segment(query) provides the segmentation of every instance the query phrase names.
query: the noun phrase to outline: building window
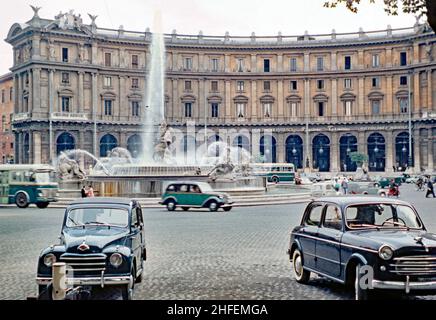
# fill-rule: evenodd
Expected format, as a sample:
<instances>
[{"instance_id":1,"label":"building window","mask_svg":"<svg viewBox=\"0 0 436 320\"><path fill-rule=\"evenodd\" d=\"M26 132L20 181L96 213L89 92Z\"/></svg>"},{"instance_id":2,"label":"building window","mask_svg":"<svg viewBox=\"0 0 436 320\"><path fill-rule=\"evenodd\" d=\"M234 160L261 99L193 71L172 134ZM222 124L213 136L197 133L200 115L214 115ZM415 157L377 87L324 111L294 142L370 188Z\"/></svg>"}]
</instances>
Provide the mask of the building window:
<instances>
[{"instance_id":1,"label":"building window","mask_svg":"<svg viewBox=\"0 0 436 320\"><path fill-rule=\"evenodd\" d=\"M372 87L375 88L379 88L380 86L380 79L379 77L376 77L372 78Z\"/></svg>"},{"instance_id":2,"label":"building window","mask_svg":"<svg viewBox=\"0 0 436 320\"><path fill-rule=\"evenodd\" d=\"M185 108L184 113L186 118L191 118L192 116L192 103L185 103L184 106L184 110Z\"/></svg>"},{"instance_id":3,"label":"building window","mask_svg":"<svg viewBox=\"0 0 436 320\"><path fill-rule=\"evenodd\" d=\"M62 48L62 62L68 62L69 58L69 52L68 48Z\"/></svg>"},{"instance_id":4,"label":"building window","mask_svg":"<svg viewBox=\"0 0 436 320\"><path fill-rule=\"evenodd\" d=\"M317 86L318 90L323 90L325 86L324 80L317 80Z\"/></svg>"},{"instance_id":5,"label":"building window","mask_svg":"<svg viewBox=\"0 0 436 320\"><path fill-rule=\"evenodd\" d=\"M372 59L372 67L374 68L378 68L380 65L380 56L377 54L373 54Z\"/></svg>"},{"instance_id":6,"label":"building window","mask_svg":"<svg viewBox=\"0 0 436 320\"><path fill-rule=\"evenodd\" d=\"M1 103L5 103L5 90L2 90L1 93Z\"/></svg>"},{"instance_id":7,"label":"building window","mask_svg":"<svg viewBox=\"0 0 436 320\"><path fill-rule=\"evenodd\" d=\"M264 91L269 92L271 90L271 86L270 81L264 81Z\"/></svg>"},{"instance_id":8,"label":"building window","mask_svg":"<svg viewBox=\"0 0 436 320\"><path fill-rule=\"evenodd\" d=\"M238 72L243 72L244 70L244 59L241 58L237 60Z\"/></svg>"},{"instance_id":9,"label":"building window","mask_svg":"<svg viewBox=\"0 0 436 320\"><path fill-rule=\"evenodd\" d=\"M185 81L185 91L191 91L192 89L192 85L191 81Z\"/></svg>"},{"instance_id":10,"label":"building window","mask_svg":"<svg viewBox=\"0 0 436 320\"><path fill-rule=\"evenodd\" d=\"M62 112L66 112L66 113L70 112L70 98L68 97L62 97L61 100L61 104Z\"/></svg>"},{"instance_id":11,"label":"building window","mask_svg":"<svg viewBox=\"0 0 436 320\"><path fill-rule=\"evenodd\" d=\"M138 69L139 65L139 59L138 55L132 55L131 60L132 64L132 68L134 69Z\"/></svg>"},{"instance_id":12,"label":"building window","mask_svg":"<svg viewBox=\"0 0 436 320\"><path fill-rule=\"evenodd\" d=\"M294 80L290 81L290 87L292 91L294 91L298 90L298 82Z\"/></svg>"},{"instance_id":13,"label":"building window","mask_svg":"<svg viewBox=\"0 0 436 320\"><path fill-rule=\"evenodd\" d=\"M134 89L138 89L139 87L139 79L137 78L132 78L132 88Z\"/></svg>"},{"instance_id":14,"label":"building window","mask_svg":"<svg viewBox=\"0 0 436 320\"><path fill-rule=\"evenodd\" d=\"M105 66L107 67L111 67L112 65L111 57L112 57L111 53L105 53Z\"/></svg>"},{"instance_id":15,"label":"building window","mask_svg":"<svg viewBox=\"0 0 436 320\"><path fill-rule=\"evenodd\" d=\"M381 103L380 100L372 100L371 103L372 114L375 115L381 114L380 113L380 107Z\"/></svg>"},{"instance_id":16,"label":"building window","mask_svg":"<svg viewBox=\"0 0 436 320\"><path fill-rule=\"evenodd\" d=\"M317 57L317 71L324 71L324 58L322 57Z\"/></svg>"},{"instance_id":17,"label":"building window","mask_svg":"<svg viewBox=\"0 0 436 320\"><path fill-rule=\"evenodd\" d=\"M212 70L213 72L217 72L219 68L219 60L215 58L213 59L212 60Z\"/></svg>"},{"instance_id":18,"label":"building window","mask_svg":"<svg viewBox=\"0 0 436 320\"><path fill-rule=\"evenodd\" d=\"M351 116L352 114L352 101L345 101L344 104L344 112L345 116Z\"/></svg>"},{"instance_id":19,"label":"building window","mask_svg":"<svg viewBox=\"0 0 436 320\"><path fill-rule=\"evenodd\" d=\"M191 71L192 69L192 58L188 57L190 58L185 58L184 61L184 69L187 71Z\"/></svg>"},{"instance_id":20,"label":"building window","mask_svg":"<svg viewBox=\"0 0 436 320\"><path fill-rule=\"evenodd\" d=\"M66 72L62 73L62 84L69 84L70 82L70 77L69 73L64 73Z\"/></svg>"},{"instance_id":21,"label":"building window","mask_svg":"<svg viewBox=\"0 0 436 320\"><path fill-rule=\"evenodd\" d=\"M403 66L407 66L407 52L401 52L400 55L400 65Z\"/></svg>"},{"instance_id":22,"label":"building window","mask_svg":"<svg viewBox=\"0 0 436 320\"><path fill-rule=\"evenodd\" d=\"M344 88L347 89L351 89L352 87L352 79L344 79Z\"/></svg>"},{"instance_id":23,"label":"building window","mask_svg":"<svg viewBox=\"0 0 436 320\"><path fill-rule=\"evenodd\" d=\"M244 118L245 116L245 104L243 103L239 103L236 105L237 109L237 117L240 118Z\"/></svg>"},{"instance_id":24,"label":"building window","mask_svg":"<svg viewBox=\"0 0 436 320\"><path fill-rule=\"evenodd\" d=\"M403 86L407 85L408 83L408 81L407 76L401 76L400 79L400 85Z\"/></svg>"},{"instance_id":25,"label":"building window","mask_svg":"<svg viewBox=\"0 0 436 320\"><path fill-rule=\"evenodd\" d=\"M29 84L29 73L26 73L25 76L25 84L28 88Z\"/></svg>"},{"instance_id":26,"label":"building window","mask_svg":"<svg viewBox=\"0 0 436 320\"><path fill-rule=\"evenodd\" d=\"M290 107L290 111L291 117L296 118L294 117L298 117L298 104L295 102L291 102Z\"/></svg>"},{"instance_id":27,"label":"building window","mask_svg":"<svg viewBox=\"0 0 436 320\"><path fill-rule=\"evenodd\" d=\"M9 96L10 101L13 101L13 87L11 87L9 91L9 95L10 97Z\"/></svg>"},{"instance_id":28,"label":"building window","mask_svg":"<svg viewBox=\"0 0 436 320\"><path fill-rule=\"evenodd\" d=\"M211 106L211 117L214 118L218 118L219 116L219 104L217 103L212 103Z\"/></svg>"},{"instance_id":29,"label":"building window","mask_svg":"<svg viewBox=\"0 0 436 320\"><path fill-rule=\"evenodd\" d=\"M399 99L400 113L408 113L408 107L409 105L408 98L401 98Z\"/></svg>"},{"instance_id":30,"label":"building window","mask_svg":"<svg viewBox=\"0 0 436 320\"><path fill-rule=\"evenodd\" d=\"M264 72L270 72L270 60L268 59L264 59Z\"/></svg>"},{"instance_id":31,"label":"building window","mask_svg":"<svg viewBox=\"0 0 436 320\"><path fill-rule=\"evenodd\" d=\"M100 157L107 157L110 152L114 149L117 148L118 144L117 139L113 136L109 134L103 136L100 141Z\"/></svg>"},{"instance_id":32,"label":"building window","mask_svg":"<svg viewBox=\"0 0 436 320\"><path fill-rule=\"evenodd\" d=\"M318 116L323 117L325 112L324 107L325 103L324 105L324 102L318 102Z\"/></svg>"},{"instance_id":33,"label":"building window","mask_svg":"<svg viewBox=\"0 0 436 320\"><path fill-rule=\"evenodd\" d=\"M244 81L237 81L237 91L240 92L244 92Z\"/></svg>"},{"instance_id":34,"label":"building window","mask_svg":"<svg viewBox=\"0 0 436 320\"><path fill-rule=\"evenodd\" d=\"M104 87L107 88L111 88L112 86L112 77L104 77Z\"/></svg>"},{"instance_id":35,"label":"building window","mask_svg":"<svg viewBox=\"0 0 436 320\"><path fill-rule=\"evenodd\" d=\"M264 117L266 118L270 118L271 116L271 103L264 103L263 105L263 109Z\"/></svg>"},{"instance_id":36,"label":"building window","mask_svg":"<svg viewBox=\"0 0 436 320\"><path fill-rule=\"evenodd\" d=\"M111 116L112 114L112 100L104 100L104 115L107 116Z\"/></svg>"},{"instance_id":37,"label":"building window","mask_svg":"<svg viewBox=\"0 0 436 320\"><path fill-rule=\"evenodd\" d=\"M297 72L297 59L295 58L291 58L290 61L290 71L293 72Z\"/></svg>"},{"instance_id":38,"label":"building window","mask_svg":"<svg viewBox=\"0 0 436 320\"><path fill-rule=\"evenodd\" d=\"M132 111L132 116L135 117L139 117L140 115L140 106L138 101L132 101L131 105Z\"/></svg>"},{"instance_id":39,"label":"building window","mask_svg":"<svg viewBox=\"0 0 436 320\"><path fill-rule=\"evenodd\" d=\"M211 81L211 91L214 92L218 92L218 81Z\"/></svg>"},{"instance_id":40,"label":"building window","mask_svg":"<svg viewBox=\"0 0 436 320\"><path fill-rule=\"evenodd\" d=\"M349 56L345 56L344 59L344 66L345 70L351 70L351 57Z\"/></svg>"}]
</instances>

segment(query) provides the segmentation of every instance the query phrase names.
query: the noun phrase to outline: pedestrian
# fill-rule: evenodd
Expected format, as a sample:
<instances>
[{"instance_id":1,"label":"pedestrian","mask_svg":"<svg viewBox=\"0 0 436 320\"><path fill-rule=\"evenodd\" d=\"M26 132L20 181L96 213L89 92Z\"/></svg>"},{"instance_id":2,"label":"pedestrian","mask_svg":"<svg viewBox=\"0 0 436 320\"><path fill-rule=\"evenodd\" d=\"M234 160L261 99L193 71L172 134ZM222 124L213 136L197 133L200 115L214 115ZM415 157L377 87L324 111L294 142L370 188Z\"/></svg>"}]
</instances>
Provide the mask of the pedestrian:
<instances>
[{"instance_id":1,"label":"pedestrian","mask_svg":"<svg viewBox=\"0 0 436 320\"><path fill-rule=\"evenodd\" d=\"M89 185L87 195L87 197L95 197L94 192L94 191L91 185Z\"/></svg>"},{"instance_id":2,"label":"pedestrian","mask_svg":"<svg viewBox=\"0 0 436 320\"><path fill-rule=\"evenodd\" d=\"M348 182L346 178L344 178L341 185L343 190L344 195L347 195L348 193Z\"/></svg>"},{"instance_id":3,"label":"pedestrian","mask_svg":"<svg viewBox=\"0 0 436 320\"><path fill-rule=\"evenodd\" d=\"M87 196L87 191L85 186L83 186L81 190L81 196L82 198L86 198Z\"/></svg>"},{"instance_id":4,"label":"pedestrian","mask_svg":"<svg viewBox=\"0 0 436 320\"><path fill-rule=\"evenodd\" d=\"M335 191L338 192L340 191L340 185L338 180L336 177L335 181L334 186Z\"/></svg>"},{"instance_id":5,"label":"pedestrian","mask_svg":"<svg viewBox=\"0 0 436 320\"><path fill-rule=\"evenodd\" d=\"M430 179L429 179L427 183L427 190L426 197L427 199L429 195L432 195L434 199L436 197L434 192L434 188L432 183Z\"/></svg>"}]
</instances>

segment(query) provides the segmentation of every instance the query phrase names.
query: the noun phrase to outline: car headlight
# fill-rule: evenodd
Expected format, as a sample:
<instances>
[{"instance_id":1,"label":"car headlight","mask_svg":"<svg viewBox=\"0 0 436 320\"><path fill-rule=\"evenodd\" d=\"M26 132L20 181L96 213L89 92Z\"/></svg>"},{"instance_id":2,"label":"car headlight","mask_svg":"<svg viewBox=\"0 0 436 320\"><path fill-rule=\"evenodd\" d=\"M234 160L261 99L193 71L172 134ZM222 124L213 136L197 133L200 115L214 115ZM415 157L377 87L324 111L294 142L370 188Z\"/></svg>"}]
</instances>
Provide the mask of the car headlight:
<instances>
[{"instance_id":1,"label":"car headlight","mask_svg":"<svg viewBox=\"0 0 436 320\"><path fill-rule=\"evenodd\" d=\"M379 250L379 256L384 260L390 260L393 256L394 252L392 248L386 245L383 245Z\"/></svg>"},{"instance_id":2,"label":"car headlight","mask_svg":"<svg viewBox=\"0 0 436 320\"><path fill-rule=\"evenodd\" d=\"M123 260L121 254L117 253L113 253L110 257L110 263L113 267L117 268L122 264Z\"/></svg>"},{"instance_id":3,"label":"car headlight","mask_svg":"<svg viewBox=\"0 0 436 320\"><path fill-rule=\"evenodd\" d=\"M54 254L50 253L51 254L47 254L44 258L43 261L45 265L45 266L50 267L52 267L53 264L56 263L56 256Z\"/></svg>"}]
</instances>

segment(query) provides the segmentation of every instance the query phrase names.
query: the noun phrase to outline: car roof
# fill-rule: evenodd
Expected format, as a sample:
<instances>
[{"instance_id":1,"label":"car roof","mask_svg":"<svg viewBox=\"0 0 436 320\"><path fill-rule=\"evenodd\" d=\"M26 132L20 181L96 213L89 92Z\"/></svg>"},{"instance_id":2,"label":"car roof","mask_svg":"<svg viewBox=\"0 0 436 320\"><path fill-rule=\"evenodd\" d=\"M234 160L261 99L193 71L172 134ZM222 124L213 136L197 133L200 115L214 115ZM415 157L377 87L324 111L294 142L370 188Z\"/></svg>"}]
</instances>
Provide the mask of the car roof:
<instances>
[{"instance_id":1,"label":"car roof","mask_svg":"<svg viewBox=\"0 0 436 320\"><path fill-rule=\"evenodd\" d=\"M110 204L123 205L130 206L135 200L127 198L119 198L99 197L94 197L92 198L86 198L74 200L74 201L70 203L70 206L74 205L91 204Z\"/></svg>"},{"instance_id":2,"label":"car roof","mask_svg":"<svg viewBox=\"0 0 436 320\"><path fill-rule=\"evenodd\" d=\"M318 198L313 201L318 202L325 202L334 203L344 207L355 204L375 203L394 204L398 204L410 206L411 205L407 202L396 199L393 199L385 197L366 196L366 195L357 196L353 195L353 196L329 197L324 197Z\"/></svg>"}]
</instances>

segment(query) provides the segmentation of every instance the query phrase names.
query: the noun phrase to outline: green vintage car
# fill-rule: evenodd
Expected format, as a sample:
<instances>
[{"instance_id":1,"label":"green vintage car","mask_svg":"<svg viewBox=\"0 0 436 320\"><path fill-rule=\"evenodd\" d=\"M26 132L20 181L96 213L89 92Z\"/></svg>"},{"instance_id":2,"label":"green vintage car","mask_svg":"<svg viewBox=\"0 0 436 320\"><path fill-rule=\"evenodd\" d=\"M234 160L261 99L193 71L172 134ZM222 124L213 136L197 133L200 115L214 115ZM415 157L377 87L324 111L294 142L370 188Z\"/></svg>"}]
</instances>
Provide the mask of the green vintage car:
<instances>
[{"instance_id":1,"label":"green vintage car","mask_svg":"<svg viewBox=\"0 0 436 320\"><path fill-rule=\"evenodd\" d=\"M401 186L403 182L402 177L376 177L374 184L374 187L381 188L385 188L389 186L391 182L391 180L394 180L396 185Z\"/></svg>"},{"instance_id":2,"label":"green vintage car","mask_svg":"<svg viewBox=\"0 0 436 320\"><path fill-rule=\"evenodd\" d=\"M211 212L215 212L220 208L227 212L232 209L233 202L227 193L215 192L208 183L202 182L193 182L189 181L187 182L175 182L168 185L162 197L162 199L159 203L166 206L169 211L174 211L178 207L182 208L185 212L191 208L208 208Z\"/></svg>"}]
</instances>

